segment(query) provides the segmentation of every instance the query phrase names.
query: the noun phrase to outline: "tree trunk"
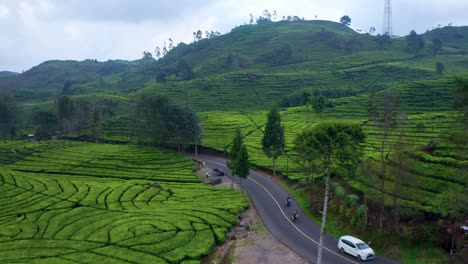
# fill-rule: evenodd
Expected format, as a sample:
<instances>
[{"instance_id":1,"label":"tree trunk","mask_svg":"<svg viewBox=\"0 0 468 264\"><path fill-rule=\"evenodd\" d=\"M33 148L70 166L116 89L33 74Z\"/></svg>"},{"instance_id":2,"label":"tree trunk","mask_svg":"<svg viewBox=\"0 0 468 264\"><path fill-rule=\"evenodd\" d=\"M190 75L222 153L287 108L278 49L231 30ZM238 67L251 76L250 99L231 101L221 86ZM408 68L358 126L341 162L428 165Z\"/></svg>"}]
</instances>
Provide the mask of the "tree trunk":
<instances>
[{"instance_id":1,"label":"tree trunk","mask_svg":"<svg viewBox=\"0 0 468 264\"><path fill-rule=\"evenodd\" d=\"M455 220L452 224L452 238L451 242L450 255L453 255L454 253L455 237L456 236L455 231L456 231L455 228Z\"/></svg>"},{"instance_id":2,"label":"tree trunk","mask_svg":"<svg viewBox=\"0 0 468 264\"><path fill-rule=\"evenodd\" d=\"M385 151L384 150L386 138L385 134L384 137L383 141L382 139L381 152L381 161L382 167L381 184L380 188L381 194L381 203L379 221L379 227L381 231L383 228L383 218L385 210L385 203L384 205L385 197L385 193L384 189L385 185L386 169L385 159L384 154Z\"/></svg>"},{"instance_id":3,"label":"tree trunk","mask_svg":"<svg viewBox=\"0 0 468 264\"><path fill-rule=\"evenodd\" d=\"M324 231L326 224L326 220L328 207L329 191L329 181L330 179L329 172L327 171L325 191L325 197L323 207L322 218L322 222L320 235L318 253L317 260L317 264L321 264L322 259L323 241L324 235Z\"/></svg>"},{"instance_id":4,"label":"tree trunk","mask_svg":"<svg viewBox=\"0 0 468 264\"><path fill-rule=\"evenodd\" d=\"M399 205L398 200L400 193L402 177L403 177L402 173L402 169L398 168L397 167L398 172L395 176L395 181L394 200L393 204L394 210L394 217L395 231L399 233L399 223L400 219L399 210ZM401 157L398 157L398 161L400 166L401 166Z\"/></svg>"},{"instance_id":5,"label":"tree trunk","mask_svg":"<svg viewBox=\"0 0 468 264\"><path fill-rule=\"evenodd\" d=\"M199 145L195 144L195 157L198 158L198 146Z\"/></svg>"},{"instance_id":6,"label":"tree trunk","mask_svg":"<svg viewBox=\"0 0 468 264\"><path fill-rule=\"evenodd\" d=\"M273 175L276 176L276 159L274 158L272 158L273 170Z\"/></svg>"},{"instance_id":7,"label":"tree trunk","mask_svg":"<svg viewBox=\"0 0 468 264\"><path fill-rule=\"evenodd\" d=\"M365 210L364 217L364 226L363 230L365 230L367 226L368 220L368 216L367 211L369 210ZM365 194L363 197L363 202L366 207L367 208L368 208L367 205L367 200Z\"/></svg>"}]
</instances>

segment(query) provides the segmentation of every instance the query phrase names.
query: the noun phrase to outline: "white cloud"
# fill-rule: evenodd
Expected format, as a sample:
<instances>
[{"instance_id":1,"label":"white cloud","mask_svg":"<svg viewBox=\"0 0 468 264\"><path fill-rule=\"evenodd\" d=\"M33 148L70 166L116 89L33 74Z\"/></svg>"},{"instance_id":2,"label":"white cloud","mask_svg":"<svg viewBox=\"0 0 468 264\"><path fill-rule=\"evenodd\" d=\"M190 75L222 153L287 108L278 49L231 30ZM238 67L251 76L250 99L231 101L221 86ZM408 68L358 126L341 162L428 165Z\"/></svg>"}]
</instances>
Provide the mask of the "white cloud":
<instances>
[{"instance_id":1,"label":"white cloud","mask_svg":"<svg viewBox=\"0 0 468 264\"><path fill-rule=\"evenodd\" d=\"M0 5L0 19L3 18L5 18L9 16L10 15L10 11L8 7L6 6Z\"/></svg>"},{"instance_id":2,"label":"white cloud","mask_svg":"<svg viewBox=\"0 0 468 264\"><path fill-rule=\"evenodd\" d=\"M384 1L366 0L268 0L196 0L97 0L0 0L0 70L11 70L18 71L25 70L46 60L53 59L127 59L131 60L140 58L143 50L153 52L156 46L160 46L171 37L177 43L181 42L190 43L193 39L192 32L199 29L227 33L234 27L249 22L249 14L259 17L263 10L277 11L279 20L282 16L295 15L313 20L317 14L317 19L337 21L344 15L350 16L352 20L351 27L367 32L372 25L380 32L382 27ZM419 34L439 24L468 25L468 17L465 13L468 8L468 1L454 0L415 0L409 1L397 0L393 2L393 22L394 33L404 35L414 28Z\"/></svg>"}]
</instances>

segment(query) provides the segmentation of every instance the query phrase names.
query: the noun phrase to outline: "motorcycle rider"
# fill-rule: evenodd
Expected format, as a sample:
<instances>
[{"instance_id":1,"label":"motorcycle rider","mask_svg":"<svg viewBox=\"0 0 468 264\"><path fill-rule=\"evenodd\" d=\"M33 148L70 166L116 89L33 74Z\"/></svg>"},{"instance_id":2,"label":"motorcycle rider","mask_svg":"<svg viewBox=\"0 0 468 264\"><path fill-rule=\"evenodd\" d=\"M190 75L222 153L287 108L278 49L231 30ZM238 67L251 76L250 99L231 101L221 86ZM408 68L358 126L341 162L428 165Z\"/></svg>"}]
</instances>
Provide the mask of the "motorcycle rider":
<instances>
[{"instance_id":1,"label":"motorcycle rider","mask_svg":"<svg viewBox=\"0 0 468 264\"><path fill-rule=\"evenodd\" d=\"M295 210L292 216L293 221L295 222L297 220L298 216L298 212L299 211Z\"/></svg>"}]
</instances>

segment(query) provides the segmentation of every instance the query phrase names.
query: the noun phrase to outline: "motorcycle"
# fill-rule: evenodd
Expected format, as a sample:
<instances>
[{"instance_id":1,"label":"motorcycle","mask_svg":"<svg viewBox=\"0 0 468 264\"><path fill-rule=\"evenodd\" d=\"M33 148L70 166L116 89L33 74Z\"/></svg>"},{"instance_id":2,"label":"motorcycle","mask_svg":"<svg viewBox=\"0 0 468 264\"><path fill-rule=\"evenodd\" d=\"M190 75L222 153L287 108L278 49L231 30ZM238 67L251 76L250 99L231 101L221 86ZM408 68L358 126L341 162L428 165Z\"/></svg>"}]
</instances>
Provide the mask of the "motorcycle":
<instances>
[{"instance_id":1,"label":"motorcycle","mask_svg":"<svg viewBox=\"0 0 468 264\"><path fill-rule=\"evenodd\" d=\"M291 217L293 222L296 222L298 219L298 212L296 211L295 210Z\"/></svg>"}]
</instances>

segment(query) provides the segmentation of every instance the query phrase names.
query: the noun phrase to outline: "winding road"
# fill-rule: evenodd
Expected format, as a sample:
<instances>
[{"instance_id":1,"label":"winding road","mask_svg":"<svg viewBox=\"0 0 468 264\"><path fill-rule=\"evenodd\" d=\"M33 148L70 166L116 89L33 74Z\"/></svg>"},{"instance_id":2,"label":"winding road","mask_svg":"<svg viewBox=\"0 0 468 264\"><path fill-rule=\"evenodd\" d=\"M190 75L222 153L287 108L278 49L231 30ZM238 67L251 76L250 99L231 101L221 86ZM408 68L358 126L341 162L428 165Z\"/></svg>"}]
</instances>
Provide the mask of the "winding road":
<instances>
[{"instance_id":1,"label":"winding road","mask_svg":"<svg viewBox=\"0 0 468 264\"><path fill-rule=\"evenodd\" d=\"M287 191L270 179L255 171L251 170L248 178L242 181L242 185L249 195L264 223L272 234L279 240L291 249L308 261L312 263L316 263L318 248L318 243L320 232L320 228L307 217L304 214L293 199L290 207L286 207L285 200L288 195ZM338 238L326 236L324 239L324 248L322 258L322 263L327 264L350 263L360 263L357 259L349 255L342 254L337 247ZM205 161L207 166L211 168L221 168L230 175L230 171L226 165L226 160L222 158L208 155L198 155L198 159ZM369 262L371 263L394 264L398 262L378 256ZM295 223L291 219L291 215L294 210L298 210L299 214L299 219Z\"/></svg>"}]
</instances>

